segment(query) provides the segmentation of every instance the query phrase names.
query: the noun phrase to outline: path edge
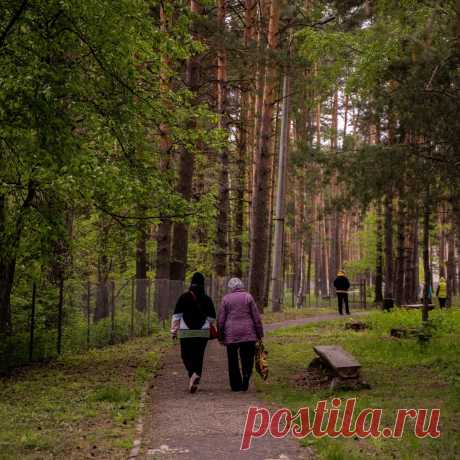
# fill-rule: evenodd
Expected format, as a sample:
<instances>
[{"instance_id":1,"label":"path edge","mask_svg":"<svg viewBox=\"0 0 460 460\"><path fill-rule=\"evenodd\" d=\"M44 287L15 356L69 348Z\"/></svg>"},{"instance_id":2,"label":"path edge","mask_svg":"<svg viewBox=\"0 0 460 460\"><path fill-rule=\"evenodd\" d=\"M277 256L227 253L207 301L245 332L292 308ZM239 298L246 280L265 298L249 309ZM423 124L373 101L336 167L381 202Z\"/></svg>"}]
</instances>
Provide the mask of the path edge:
<instances>
[{"instance_id":1,"label":"path edge","mask_svg":"<svg viewBox=\"0 0 460 460\"><path fill-rule=\"evenodd\" d=\"M135 460L139 455L142 443L142 437L144 429L144 416L145 402L147 393L150 383L151 379L148 379L143 388L140 399L139 408L140 415L137 421L136 426L136 437L133 443L133 447L132 447L128 456L128 460Z\"/></svg>"}]
</instances>

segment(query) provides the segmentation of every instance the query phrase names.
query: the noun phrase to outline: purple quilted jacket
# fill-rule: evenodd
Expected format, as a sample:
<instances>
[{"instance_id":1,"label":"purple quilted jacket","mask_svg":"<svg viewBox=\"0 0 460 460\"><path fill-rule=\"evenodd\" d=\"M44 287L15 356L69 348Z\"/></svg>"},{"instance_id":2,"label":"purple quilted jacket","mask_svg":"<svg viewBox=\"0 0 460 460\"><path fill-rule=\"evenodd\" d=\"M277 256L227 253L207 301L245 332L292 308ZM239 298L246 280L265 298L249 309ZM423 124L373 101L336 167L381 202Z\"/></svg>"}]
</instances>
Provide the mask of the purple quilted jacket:
<instances>
[{"instance_id":1,"label":"purple quilted jacket","mask_svg":"<svg viewBox=\"0 0 460 460\"><path fill-rule=\"evenodd\" d=\"M243 290L237 290L224 296L221 303L218 317L219 335L224 344L229 344L242 342L256 341L264 336L263 327L259 312L252 296L247 292Z\"/></svg>"}]
</instances>

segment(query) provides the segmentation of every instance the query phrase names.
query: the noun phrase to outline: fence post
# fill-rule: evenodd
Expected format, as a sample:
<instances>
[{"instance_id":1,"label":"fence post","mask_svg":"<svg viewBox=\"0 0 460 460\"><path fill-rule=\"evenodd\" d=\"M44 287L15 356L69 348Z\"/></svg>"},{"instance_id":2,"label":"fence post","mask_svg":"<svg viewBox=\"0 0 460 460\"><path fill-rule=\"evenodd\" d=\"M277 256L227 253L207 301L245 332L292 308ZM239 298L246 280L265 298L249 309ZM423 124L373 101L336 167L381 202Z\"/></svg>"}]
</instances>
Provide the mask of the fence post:
<instances>
[{"instance_id":1,"label":"fence post","mask_svg":"<svg viewBox=\"0 0 460 460\"><path fill-rule=\"evenodd\" d=\"M136 279L132 278L131 289L131 338L133 337L134 333L134 304L135 288L134 284Z\"/></svg>"},{"instance_id":2,"label":"fence post","mask_svg":"<svg viewBox=\"0 0 460 460\"><path fill-rule=\"evenodd\" d=\"M367 309L367 283L365 278L363 281L363 295L364 305L364 309Z\"/></svg>"},{"instance_id":3,"label":"fence post","mask_svg":"<svg viewBox=\"0 0 460 460\"><path fill-rule=\"evenodd\" d=\"M148 284L147 289L147 335L151 335L151 312L150 310L152 306L151 305L151 281L149 278L147 281Z\"/></svg>"},{"instance_id":4,"label":"fence post","mask_svg":"<svg viewBox=\"0 0 460 460\"><path fill-rule=\"evenodd\" d=\"M87 284L87 334L87 348L91 347L90 346L90 332L91 312L91 283L88 279Z\"/></svg>"},{"instance_id":5,"label":"fence post","mask_svg":"<svg viewBox=\"0 0 460 460\"><path fill-rule=\"evenodd\" d=\"M64 279L63 275L61 275L59 285L59 293L58 316L58 330L57 347L57 351L58 355L60 355L62 351L62 339L63 317L63 303L64 283Z\"/></svg>"},{"instance_id":6,"label":"fence post","mask_svg":"<svg viewBox=\"0 0 460 460\"><path fill-rule=\"evenodd\" d=\"M111 295L111 329L110 340L111 344L114 344L114 340L115 320L115 283L113 280L110 282L112 290Z\"/></svg>"},{"instance_id":7,"label":"fence post","mask_svg":"<svg viewBox=\"0 0 460 460\"><path fill-rule=\"evenodd\" d=\"M34 280L32 287L32 295L31 316L30 331L29 352L29 361L32 361L33 357L34 339L35 320L36 308L36 283Z\"/></svg>"}]
</instances>

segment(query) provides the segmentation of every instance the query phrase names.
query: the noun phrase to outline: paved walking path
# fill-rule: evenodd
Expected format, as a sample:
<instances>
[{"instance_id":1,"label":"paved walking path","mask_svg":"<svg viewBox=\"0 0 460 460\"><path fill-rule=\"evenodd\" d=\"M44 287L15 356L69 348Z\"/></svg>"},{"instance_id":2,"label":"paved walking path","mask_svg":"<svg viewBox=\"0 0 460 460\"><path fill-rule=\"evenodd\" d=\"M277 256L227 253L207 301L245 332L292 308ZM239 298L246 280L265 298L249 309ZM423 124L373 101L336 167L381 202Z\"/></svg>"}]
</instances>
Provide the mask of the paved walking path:
<instances>
[{"instance_id":1,"label":"paved walking path","mask_svg":"<svg viewBox=\"0 0 460 460\"><path fill-rule=\"evenodd\" d=\"M276 441L269 436L253 440L250 451L240 451L241 438L248 407L259 404L266 406L266 403L260 403L253 384L247 392L230 392L228 383L226 349L214 340L207 346L202 382L197 393L192 395L187 390L188 381L180 357L180 350L178 344L164 357L164 366L157 375L146 396L145 407L150 408L145 416L144 430L139 458L147 460L232 460L236 459L251 460L270 460L275 459L296 460L312 458L307 449L300 448L298 442L288 437ZM326 314L267 325L264 330L268 331L287 326L292 326L342 318L339 314ZM352 314L356 316L366 314L366 312Z\"/></svg>"}]
</instances>

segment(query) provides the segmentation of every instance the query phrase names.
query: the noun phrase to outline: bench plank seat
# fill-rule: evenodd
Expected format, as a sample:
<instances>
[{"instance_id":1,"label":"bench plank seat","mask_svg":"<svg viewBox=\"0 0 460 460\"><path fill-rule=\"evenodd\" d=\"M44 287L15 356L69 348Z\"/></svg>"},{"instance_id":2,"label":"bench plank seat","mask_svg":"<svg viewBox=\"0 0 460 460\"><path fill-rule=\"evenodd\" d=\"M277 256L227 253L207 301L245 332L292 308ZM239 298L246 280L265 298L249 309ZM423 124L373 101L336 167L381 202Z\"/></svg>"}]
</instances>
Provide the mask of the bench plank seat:
<instances>
[{"instance_id":1,"label":"bench plank seat","mask_svg":"<svg viewBox=\"0 0 460 460\"><path fill-rule=\"evenodd\" d=\"M352 378L359 374L359 372L361 365L352 355L339 346L316 346L313 347L316 354L324 361L340 376L346 378Z\"/></svg>"}]
</instances>

